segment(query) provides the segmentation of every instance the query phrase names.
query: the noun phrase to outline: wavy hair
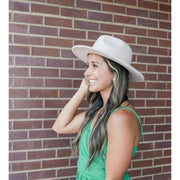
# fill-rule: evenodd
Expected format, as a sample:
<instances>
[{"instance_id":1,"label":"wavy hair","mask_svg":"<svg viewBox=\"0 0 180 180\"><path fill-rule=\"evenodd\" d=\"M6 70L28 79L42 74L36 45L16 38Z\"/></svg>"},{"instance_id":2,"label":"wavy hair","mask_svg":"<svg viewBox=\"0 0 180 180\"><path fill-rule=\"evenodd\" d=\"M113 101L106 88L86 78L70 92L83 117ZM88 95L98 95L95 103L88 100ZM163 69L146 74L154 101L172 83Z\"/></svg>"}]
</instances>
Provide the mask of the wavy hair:
<instances>
[{"instance_id":1,"label":"wavy hair","mask_svg":"<svg viewBox=\"0 0 180 180\"><path fill-rule=\"evenodd\" d=\"M122 104L122 102L128 100L127 94L129 79L129 73L124 67L117 63L104 57L103 58L104 60L107 64L109 69L113 74L113 85L107 102L104 108L99 114L90 134L88 145L89 151L89 158L87 163L87 167L89 166L92 161L92 160L96 158L99 152L105 160L104 147L107 140L107 122L111 112ZM88 92L86 99L89 105L89 109L86 114L85 116L85 120L82 125L80 130L76 137L72 143L72 150L73 154L78 154L79 150L79 142L82 134L85 128L90 122L103 105L103 101L100 92Z\"/></svg>"}]
</instances>

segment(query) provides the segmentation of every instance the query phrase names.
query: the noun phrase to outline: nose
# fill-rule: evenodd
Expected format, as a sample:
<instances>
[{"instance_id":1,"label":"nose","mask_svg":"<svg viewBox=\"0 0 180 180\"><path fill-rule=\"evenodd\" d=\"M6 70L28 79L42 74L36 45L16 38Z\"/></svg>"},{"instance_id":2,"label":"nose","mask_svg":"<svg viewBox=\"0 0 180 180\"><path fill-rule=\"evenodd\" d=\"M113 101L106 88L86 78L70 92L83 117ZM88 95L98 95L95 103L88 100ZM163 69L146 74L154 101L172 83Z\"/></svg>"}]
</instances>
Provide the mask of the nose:
<instances>
[{"instance_id":1,"label":"nose","mask_svg":"<svg viewBox=\"0 0 180 180\"><path fill-rule=\"evenodd\" d=\"M84 76L88 76L91 75L91 70L89 66L84 73Z\"/></svg>"}]
</instances>

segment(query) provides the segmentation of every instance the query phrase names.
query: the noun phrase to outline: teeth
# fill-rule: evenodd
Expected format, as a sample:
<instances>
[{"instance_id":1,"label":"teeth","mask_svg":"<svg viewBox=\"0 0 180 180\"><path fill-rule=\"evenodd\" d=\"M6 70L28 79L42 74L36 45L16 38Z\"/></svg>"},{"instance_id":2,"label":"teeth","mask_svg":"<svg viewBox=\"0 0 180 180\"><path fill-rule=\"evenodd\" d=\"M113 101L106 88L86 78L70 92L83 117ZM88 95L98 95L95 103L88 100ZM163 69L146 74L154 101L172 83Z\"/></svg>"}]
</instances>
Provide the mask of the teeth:
<instances>
[{"instance_id":1,"label":"teeth","mask_svg":"<svg viewBox=\"0 0 180 180\"><path fill-rule=\"evenodd\" d=\"M95 83L97 81L95 80L89 80L89 83Z\"/></svg>"}]
</instances>

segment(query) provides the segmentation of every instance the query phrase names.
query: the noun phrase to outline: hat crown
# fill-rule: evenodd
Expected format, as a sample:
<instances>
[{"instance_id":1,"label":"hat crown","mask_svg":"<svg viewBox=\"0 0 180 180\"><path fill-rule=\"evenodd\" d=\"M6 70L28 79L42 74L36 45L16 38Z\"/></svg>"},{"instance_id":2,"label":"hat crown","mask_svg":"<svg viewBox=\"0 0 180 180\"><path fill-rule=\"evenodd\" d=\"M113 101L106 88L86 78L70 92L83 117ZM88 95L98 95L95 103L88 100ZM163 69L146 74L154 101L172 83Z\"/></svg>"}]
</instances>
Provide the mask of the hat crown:
<instances>
[{"instance_id":1,"label":"hat crown","mask_svg":"<svg viewBox=\"0 0 180 180\"><path fill-rule=\"evenodd\" d=\"M106 35L102 35L96 40L93 46L93 48L99 51L108 53L110 57L112 57L118 59L123 62L130 65L132 60L132 51L130 47L127 43L120 39L110 36Z\"/></svg>"}]
</instances>

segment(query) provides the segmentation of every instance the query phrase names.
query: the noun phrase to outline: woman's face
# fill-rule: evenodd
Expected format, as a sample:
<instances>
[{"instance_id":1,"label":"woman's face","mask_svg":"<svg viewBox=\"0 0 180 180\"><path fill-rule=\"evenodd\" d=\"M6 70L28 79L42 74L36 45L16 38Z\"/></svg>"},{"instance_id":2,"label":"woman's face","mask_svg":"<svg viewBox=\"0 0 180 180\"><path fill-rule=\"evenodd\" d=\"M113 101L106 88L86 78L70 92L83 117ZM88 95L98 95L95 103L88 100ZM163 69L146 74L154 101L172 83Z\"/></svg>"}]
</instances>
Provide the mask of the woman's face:
<instances>
[{"instance_id":1,"label":"woman's face","mask_svg":"<svg viewBox=\"0 0 180 180\"><path fill-rule=\"evenodd\" d=\"M89 84L89 91L92 92L96 92L100 91L102 94L102 92L106 92L108 93L110 92L112 87L113 73L109 70L108 66L102 57L102 56L97 55L93 54L89 54L88 57L87 65L87 69L84 74Z\"/></svg>"}]
</instances>

